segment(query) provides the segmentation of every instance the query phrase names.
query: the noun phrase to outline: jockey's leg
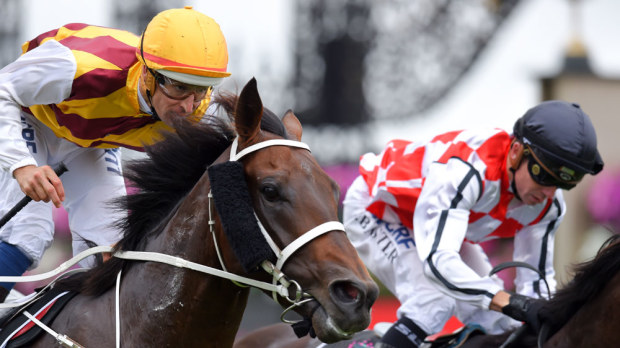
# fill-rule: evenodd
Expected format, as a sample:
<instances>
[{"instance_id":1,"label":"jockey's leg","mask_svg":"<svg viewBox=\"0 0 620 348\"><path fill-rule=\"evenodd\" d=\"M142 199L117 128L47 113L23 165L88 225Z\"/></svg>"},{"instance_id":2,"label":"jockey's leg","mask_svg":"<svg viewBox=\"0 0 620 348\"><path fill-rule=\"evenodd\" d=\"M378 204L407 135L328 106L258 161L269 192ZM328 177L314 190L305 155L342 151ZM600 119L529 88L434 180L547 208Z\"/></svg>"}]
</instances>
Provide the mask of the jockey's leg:
<instances>
[{"instance_id":1,"label":"jockey's leg","mask_svg":"<svg viewBox=\"0 0 620 348\"><path fill-rule=\"evenodd\" d=\"M126 212L116 208L109 203L127 194L121 168L121 153L117 150L107 150L95 148L80 148L70 142L65 142L62 148L73 157L67 164L71 168L63 176L63 182L65 189L66 199L63 205L68 214L68 220L72 235L73 256L94 246L110 246L121 240L122 232L114 223L126 218ZM95 256L91 256L79 262L80 267L91 268L97 264Z\"/></svg>"},{"instance_id":2,"label":"jockey's leg","mask_svg":"<svg viewBox=\"0 0 620 348\"><path fill-rule=\"evenodd\" d=\"M41 201L37 202L31 201L6 223L0 230L0 276L21 276L28 268L36 268L44 252L52 242L54 229L52 215L52 204ZM45 135L40 132L42 126L28 114L22 112L22 134L32 155L38 164L42 165L47 163L48 150ZM9 171L2 170L0 174L0 215L4 215L18 203L25 196L18 183ZM9 290L15 285L11 283L2 283L0 288L3 293L0 297L3 301L6 295L4 290ZM52 131L48 129L51 137L56 138Z\"/></svg>"},{"instance_id":3,"label":"jockey's leg","mask_svg":"<svg viewBox=\"0 0 620 348\"><path fill-rule=\"evenodd\" d=\"M401 318L393 324L391 328L385 333L376 346L378 348L418 348L423 342L427 335L428 334L411 320L405 316L401 316Z\"/></svg>"},{"instance_id":4,"label":"jockey's leg","mask_svg":"<svg viewBox=\"0 0 620 348\"><path fill-rule=\"evenodd\" d=\"M0 276L21 276L30 266L32 262L26 255L15 246L4 242L0 242ZM0 302L4 302L10 291L14 287L15 283L8 283L4 282L0 284Z\"/></svg>"},{"instance_id":5,"label":"jockey's leg","mask_svg":"<svg viewBox=\"0 0 620 348\"><path fill-rule=\"evenodd\" d=\"M398 321L390 327L383 337L383 347L417 347L427 335L439 332L455 311L455 300L436 290L436 286L424 275L422 262L419 258L414 244L412 231L401 224L381 221L365 210L366 201L363 190L354 190L357 185L365 185L364 181L357 178L352 185L353 192L361 194L359 199L352 199L352 195L348 192L344 202L343 219L348 237L369 270L402 303L397 311Z\"/></svg>"}]
</instances>

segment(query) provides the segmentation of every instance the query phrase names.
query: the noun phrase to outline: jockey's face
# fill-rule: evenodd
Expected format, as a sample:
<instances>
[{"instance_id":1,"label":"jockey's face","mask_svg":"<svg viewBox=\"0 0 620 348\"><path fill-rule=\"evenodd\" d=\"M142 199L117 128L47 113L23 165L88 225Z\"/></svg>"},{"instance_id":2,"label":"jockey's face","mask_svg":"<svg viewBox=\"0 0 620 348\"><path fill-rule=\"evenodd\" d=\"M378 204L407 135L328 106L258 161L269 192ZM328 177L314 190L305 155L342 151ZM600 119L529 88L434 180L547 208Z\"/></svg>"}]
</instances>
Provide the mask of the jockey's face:
<instances>
[{"instance_id":1,"label":"jockey's face","mask_svg":"<svg viewBox=\"0 0 620 348\"><path fill-rule=\"evenodd\" d=\"M163 122L172 127L173 120L179 117L187 118L189 116L199 107L201 102L205 98L198 99L194 93L189 93L182 99L173 98L157 83L152 98L152 105Z\"/></svg>"},{"instance_id":2,"label":"jockey's face","mask_svg":"<svg viewBox=\"0 0 620 348\"><path fill-rule=\"evenodd\" d=\"M520 166L515 172L515 185L520 197L525 204L532 205L541 203L547 199L552 199L557 188L556 186L544 186L537 183L531 176L529 172L527 163L530 159L528 158L524 158Z\"/></svg>"},{"instance_id":3,"label":"jockey's face","mask_svg":"<svg viewBox=\"0 0 620 348\"><path fill-rule=\"evenodd\" d=\"M155 72L153 72L156 77L154 85L154 90L150 90L151 96L151 107L155 109L161 120L169 126L173 126L173 120L177 118L187 118L199 107L201 102L208 94L208 88L189 85L185 84L166 78ZM150 72L144 67L142 74L143 81ZM143 89L143 96L146 96Z\"/></svg>"},{"instance_id":4,"label":"jockey's face","mask_svg":"<svg viewBox=\"0 0 620 348\"><path fill-rule=\"evenodd\" d=\"M556 186L544 186L536 182L532 177L528 169L528 165L529 157L523 157L518 167L514 172L513 178L517 192L523 202L529 205L533 205L541 203L547 199L552 199L557 188ZM509 154L509 159L512 161L517 161L520 148L522 144L515 142L511 148Z\"/></svg>"}]
</instances>

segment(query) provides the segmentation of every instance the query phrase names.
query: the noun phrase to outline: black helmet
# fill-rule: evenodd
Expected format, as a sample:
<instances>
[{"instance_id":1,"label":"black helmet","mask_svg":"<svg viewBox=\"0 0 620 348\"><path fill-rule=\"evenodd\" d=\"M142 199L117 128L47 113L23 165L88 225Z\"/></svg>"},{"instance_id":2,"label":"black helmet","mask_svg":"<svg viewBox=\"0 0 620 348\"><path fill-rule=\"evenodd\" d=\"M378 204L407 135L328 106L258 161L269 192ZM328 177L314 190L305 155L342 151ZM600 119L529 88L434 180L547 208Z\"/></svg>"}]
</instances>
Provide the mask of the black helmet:
<instances>
[{"instance_id":1,"label":"black helmet","mask_svg":"<svg viewBox=\"0 0 620 348\"><path fill-rule=\"evenodd\" d=\"M561 183L574 184L580 180L585 174L598 174L603 168L603 161L597 149L597 142L595 130L589 118L583 111L578 104L561 101L545 101L527 111L514 125L514 136L533 152L533 157L556 179Z\"/></svg>"}]
</instances>

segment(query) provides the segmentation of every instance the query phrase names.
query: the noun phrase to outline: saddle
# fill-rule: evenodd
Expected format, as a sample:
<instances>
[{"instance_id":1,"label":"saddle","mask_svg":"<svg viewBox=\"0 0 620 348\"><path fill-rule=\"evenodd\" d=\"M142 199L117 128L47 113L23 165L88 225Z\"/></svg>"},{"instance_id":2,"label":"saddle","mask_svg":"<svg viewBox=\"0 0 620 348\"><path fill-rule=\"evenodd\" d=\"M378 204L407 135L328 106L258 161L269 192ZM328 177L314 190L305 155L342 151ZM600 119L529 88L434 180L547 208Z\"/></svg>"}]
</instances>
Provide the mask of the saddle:
<instances>
[{"instance_id":1,"label":"saddle","mask_svg":"<svg viewBox=\"0 0 620 348\"><path fill-rule=\"evenodd\" d=\"M420 348L456 348L460 347L470 338L477 335L485 334L485 330L480 326L476 324L468 324L449 334L443 335L436 338L432 341L424 343Z\"/></svg>"},{"instance_id":2,"label":"saddle","mask_svg":"<svg viewBox=\"0 0 620 348\"><path fill-rule=\"evenodd\" d=\"M61 310L78 292L62 291L58 290L52 287L42 291L32 300L21 307L15 309L8 313L5 317L0 319L0 348L15 348L28 346L31 341L37 338L40 334L44 332L42 328L35 324L27 317L22 313L26 311L43 323L49 325Z\"/></svg>"}]
</instances>

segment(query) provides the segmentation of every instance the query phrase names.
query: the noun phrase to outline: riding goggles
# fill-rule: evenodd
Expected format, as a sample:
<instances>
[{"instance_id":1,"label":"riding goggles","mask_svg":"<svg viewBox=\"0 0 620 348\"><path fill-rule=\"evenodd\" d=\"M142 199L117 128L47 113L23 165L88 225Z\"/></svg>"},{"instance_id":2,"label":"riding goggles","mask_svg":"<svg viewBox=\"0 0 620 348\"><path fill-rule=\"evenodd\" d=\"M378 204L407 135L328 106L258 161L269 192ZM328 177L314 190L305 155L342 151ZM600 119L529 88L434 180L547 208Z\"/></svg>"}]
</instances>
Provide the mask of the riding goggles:
<instances>
[{"instance_id":1,"label":"riding goggles","mask_svg":"<svg viewBox=\"0 0 620 348\"><path fill-rule=\"evenodd\" d=\"M194 96L194 101L200 101L206 98L210 93L213 87L211 86L201 86L186 84L169 78L161 74L153 72L159 87L165 96L171 99L179 100L183 100L192 95Z\"/></svg>"},{"instance_id":2,"label":"riding goggles","mask_svg":"<svg viewBox=\"0 0 620 348\"><path fill-rule=\"evenodd\" d=\"M533 180L537 183L543 186L555 186L565 190L569 190L575 187L581 180L585 174L578 172L563 165L554 163L551 161L546 161L542 159L542 154L537 155L529 145L526 145L526 149L523 154L529 158L528 165L528 171Z\"/></svg>"}]
</instances>

